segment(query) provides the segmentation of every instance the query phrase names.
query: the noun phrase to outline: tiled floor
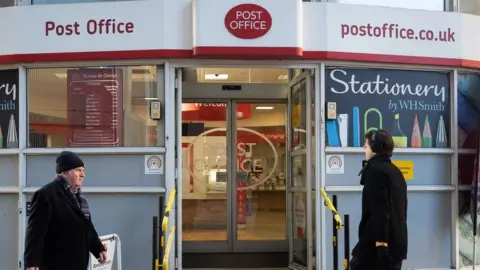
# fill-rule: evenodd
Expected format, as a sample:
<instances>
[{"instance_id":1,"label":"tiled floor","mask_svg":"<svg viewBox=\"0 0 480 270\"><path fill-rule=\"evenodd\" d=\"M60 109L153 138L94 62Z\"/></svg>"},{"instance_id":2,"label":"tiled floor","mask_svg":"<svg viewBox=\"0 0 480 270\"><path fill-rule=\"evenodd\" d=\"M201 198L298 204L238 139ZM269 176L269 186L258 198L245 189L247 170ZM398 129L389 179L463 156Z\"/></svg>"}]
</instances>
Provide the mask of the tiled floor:
<instances>
[{"instance_id":1,"label":"tiled floor","mask_svg":"<svg viewBox=\"0 0 480 270\"><path fill-rule=\"evenodd\" d=\"M247 223L245 228L238 228L237 230L238 240L282 240L286 239L286 234L285 213L277 212L260 211L247 217ZM227 239L226 230L183 230L183 241L221 241Z\"/></svg>"}]
</instances>

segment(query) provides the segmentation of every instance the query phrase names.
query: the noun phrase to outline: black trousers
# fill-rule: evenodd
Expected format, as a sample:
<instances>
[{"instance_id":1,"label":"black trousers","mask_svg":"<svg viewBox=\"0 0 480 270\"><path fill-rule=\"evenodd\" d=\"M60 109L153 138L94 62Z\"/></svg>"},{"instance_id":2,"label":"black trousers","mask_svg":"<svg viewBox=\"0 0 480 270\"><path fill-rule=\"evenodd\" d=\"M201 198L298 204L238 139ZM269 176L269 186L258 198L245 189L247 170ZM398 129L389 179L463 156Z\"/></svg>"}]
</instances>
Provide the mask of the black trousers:
<instances>
[{"instance_id":1,"label":"black trousers","mask_svg":"<svg viewBox=\"0 0 480 270\"><path fill-rule=\"evenodd\" d=\"M402 266L403 260L392 260L392 263L390 267L384 268L383 269L379 267L378 263L375 259L367 260L362 260L358 258L354 257L353 257L350 263L350 270L401 270Z\"/></svg>"}]
</instances>

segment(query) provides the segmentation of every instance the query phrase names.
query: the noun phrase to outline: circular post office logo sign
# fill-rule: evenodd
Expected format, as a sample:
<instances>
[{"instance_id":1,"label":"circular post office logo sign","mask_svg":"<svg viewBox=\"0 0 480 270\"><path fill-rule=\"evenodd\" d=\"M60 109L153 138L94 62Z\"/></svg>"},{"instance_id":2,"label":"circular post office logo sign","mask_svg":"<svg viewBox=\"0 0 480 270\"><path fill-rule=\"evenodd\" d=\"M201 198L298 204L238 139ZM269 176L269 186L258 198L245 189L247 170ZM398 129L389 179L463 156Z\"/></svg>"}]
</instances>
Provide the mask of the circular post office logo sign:
<instances>
[{"instance_id":1,"label":"circular post office logo sign","mask_svg":"<svg viewBox=\"0 0 480 270\"><path fill-rule=\"evenodd\" d=\"M254 4L249 3L247 4L240 4L236 6L229 10L225 17L225 26L230 33L234 36L238 38L245 39L254 39L259 38L263 36L268 33L271 28L272 24L272 18L270 14L266 9L261 6Z\"/></svg>"}]
</instances>

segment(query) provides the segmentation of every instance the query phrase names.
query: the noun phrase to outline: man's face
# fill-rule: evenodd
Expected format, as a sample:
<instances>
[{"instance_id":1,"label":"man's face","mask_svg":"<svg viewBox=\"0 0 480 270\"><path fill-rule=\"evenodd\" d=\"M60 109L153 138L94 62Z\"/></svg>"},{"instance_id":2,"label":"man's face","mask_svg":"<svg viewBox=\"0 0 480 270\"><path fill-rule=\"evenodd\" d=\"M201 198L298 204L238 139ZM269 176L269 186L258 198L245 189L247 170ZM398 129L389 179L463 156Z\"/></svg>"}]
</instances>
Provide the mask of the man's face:
<instances>
[{"instance_id":1,"label":"man's face","mask_svg":"<svg viewBox=\"0 0 480 270\"><path fill-rule=\"evenodd\" d=\"M368 139L366 139L364 144L364 148L365 156L366 160L368 161L373 155L374 154L370 146Z\"/></svg>"},{"instance_id":2,"label":"man's face","mask_svg":"<svg viewBox=\"0 0 480 270\"><path fill-rule=\"evenodd\" d=\"M73 169L66 172L63 175L65 179L72 187L76 187L77 188L81 186L83 182L83 180L85 176L85 168L83 167L80 167Z\"/></svg>"}]
</instances>

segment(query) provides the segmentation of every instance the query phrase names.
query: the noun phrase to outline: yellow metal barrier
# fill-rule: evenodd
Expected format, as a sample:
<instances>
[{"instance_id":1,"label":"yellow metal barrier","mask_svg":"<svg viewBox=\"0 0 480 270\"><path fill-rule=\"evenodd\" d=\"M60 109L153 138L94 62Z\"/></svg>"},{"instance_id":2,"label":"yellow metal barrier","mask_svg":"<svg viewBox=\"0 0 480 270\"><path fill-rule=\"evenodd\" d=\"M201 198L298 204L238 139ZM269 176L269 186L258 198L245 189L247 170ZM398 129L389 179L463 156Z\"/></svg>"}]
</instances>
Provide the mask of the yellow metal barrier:
<instances>
[{"instance_id":1,"label":"yellow metal barrier","mask_svg":"<svg viewBox=\"0 0 480 270\"><path fill-rule=\"evenodd\" d=\"M167 243L164 256L163 259L163 264L162 266L163 270L167 270L169 269L168 266L170 256L170 252L173 242L175 234L175 231L176 227L174 226L172 226L169 232Z\"/></svg>"},{"instance_id":2,"label":"yellow metal barrier","mask_svg":"<svg viewBox=\"0 0 480 270\"><path fill-rule=\"evenodd\" d=\"M163 232L160 240L160 244L162 248L165 247L165 239L164 235L168 230L168 223L171 210L175 201L176 189L172 189L170 193L162 222L162 228L161 226L162 232ZM166 247L162 264L160 264L159 259L155 259L155 266L156 270L157 270L161 269L159 268L168 269L168 260L164 260L169 257L171 246L173 244L173 240L175 231L175 226L174 224L170 230L169 235L167 242L167 247Z\"/></svg>"},{"instance_id":3,"label":"yellow metal barrier","mask_svg":"<svg viewBox=\"0 0 480 270\"><path fill-rule=\"evenodd\" d=\"M173 189L170 194L166 208L162 223L162 231L165 232L168 230L168 224L169 216L175 200L176 191L177 190Z\"/></svg>"},{"instance_id":4,"label":"yellow metal barrier","mask_svg":"<svg viewBox=\"0 0 480 270\"><path fill-rule=\"evenodd\" d=\"M341 230L342 226L343 226L342 221L337 211L331 201L327 194L323 188L322 189L321 187L320 192L322 196L325 201L327 207L329 208L333 215L337 223L337 230Z\"/></svg>"}]
</instances>

